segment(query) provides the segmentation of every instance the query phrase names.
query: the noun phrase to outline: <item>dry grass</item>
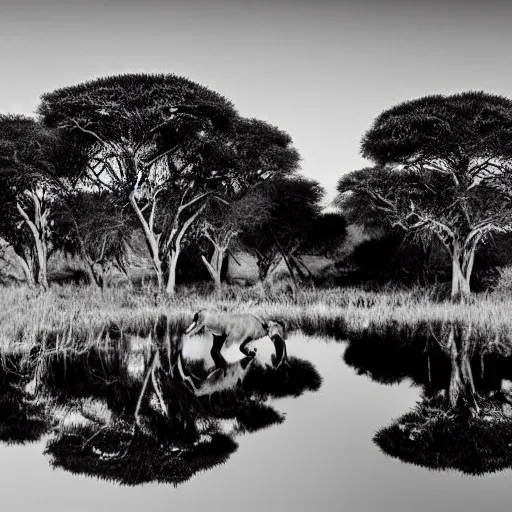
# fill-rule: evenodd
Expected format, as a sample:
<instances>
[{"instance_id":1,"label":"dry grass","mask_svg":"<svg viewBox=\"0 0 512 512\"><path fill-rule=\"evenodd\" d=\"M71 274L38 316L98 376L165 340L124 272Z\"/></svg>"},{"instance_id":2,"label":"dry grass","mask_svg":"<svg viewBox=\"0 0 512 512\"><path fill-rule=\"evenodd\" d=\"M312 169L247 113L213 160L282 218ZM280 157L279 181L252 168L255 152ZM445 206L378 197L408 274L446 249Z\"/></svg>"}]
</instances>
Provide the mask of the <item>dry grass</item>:
<instances>
[{"instance_id":1,"label":"dry grass","mask_svg":"<svg viewBox=\"0 0 512 512\"><path fill-rule=\"evenodd\" d=\"M0 297L0 347L4 352L16 349L28 349L36 343L50 343L52 347L61 349L71 346L75 348L97 343L124 333L147 335L161 316L167 316L176 328L180 328L190 321L193 313L200 308L215 308L227 311L256 313L264 317L283 319L292 330L299 329L309 334L314 333L343 338L353 332L384 327L392 323L399 329L430 323L442 324L452 322L471 324L478 335L495 339L512 340L512 297L507 293L499 292L477 295L467 304L455 304L436 301L428 291L422 289L369 292L354 288L322 289L302 289L293 297L281 290L265 291L259 287L243 288L228 288L223 299L217 301L204 289L197 287L182 289L175 298L159 297L150 289L110 288L102 292L87 286L66 285L62 286L55 285L48 291L43 293L24 287L5 287Z\"/></svg>"}]
</instances>

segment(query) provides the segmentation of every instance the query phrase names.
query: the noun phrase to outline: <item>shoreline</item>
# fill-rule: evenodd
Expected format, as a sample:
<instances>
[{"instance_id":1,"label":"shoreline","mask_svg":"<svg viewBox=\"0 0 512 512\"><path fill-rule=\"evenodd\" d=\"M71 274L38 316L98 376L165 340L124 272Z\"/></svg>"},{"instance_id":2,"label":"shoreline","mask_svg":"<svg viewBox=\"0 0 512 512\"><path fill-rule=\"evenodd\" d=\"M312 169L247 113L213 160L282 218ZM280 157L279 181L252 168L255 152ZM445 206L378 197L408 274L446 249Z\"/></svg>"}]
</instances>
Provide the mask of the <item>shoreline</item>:
<instances>
[{"instance_id":1,"label":"shoreline","mask_svg":"<svg viewBox=\"0 0 512 512\"><path fill-rule=\"evenodd\" d=\"M236 312L250 312L264 317L284 320L289 331L298 330L306 334L324 335L341 340L352 334L376 333L389 334L390 329L401 336L412 336L429 326L433 326L433 335L441 327L455 323L470 326L475 337L494 343L512 346L512 297L503 292L496 292L474 295L469 302L461 304L433 300L426 289L415 288L410 290L370 292L355 288L299 289L294 299L284 294L265 297L260 289L227 286L223 299L219 300L194 288L182 288L175 297L155 296L152 290L135 290L128 288L108 288L102 292L87 286L68 285L64 286L55 285L45 292L22 286L4 288L0 298L0 348L4 351L28 349L39 343L48 344L55 348L83 347L118 338L121 333L146 336L166 317L175 336L189 321L196 310L205 308Z\"/></svg>"}]
</instances>

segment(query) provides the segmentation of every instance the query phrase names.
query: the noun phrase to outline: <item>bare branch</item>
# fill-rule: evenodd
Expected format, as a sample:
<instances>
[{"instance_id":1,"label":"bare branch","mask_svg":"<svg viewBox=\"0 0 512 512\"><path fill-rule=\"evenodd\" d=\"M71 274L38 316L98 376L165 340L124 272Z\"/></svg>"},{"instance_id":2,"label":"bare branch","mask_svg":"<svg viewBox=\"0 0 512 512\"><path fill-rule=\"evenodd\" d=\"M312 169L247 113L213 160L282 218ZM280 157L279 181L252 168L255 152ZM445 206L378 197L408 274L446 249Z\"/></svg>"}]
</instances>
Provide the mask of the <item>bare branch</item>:
<instances>
[{"instance_id":1,"label":"bare branch","mask_svg":"<svg viewBox=\"0 0 512 512\"><path fill-rule=\"evenodd\" d=\"M73 123L79 130L92 136L104 146L109 148L116 153L117 153L115 146L107 142L101 138L98 134L91 130L85 128L80 125L75 119L68 117L66 118Z\"/></svg>"},{"instance_id":2,"label":"bare branch","mask_svg":"<svg viewBox=\"0 0 512 512\"><path fill-rule=\"evenodd\" d=\"M144 164L145 169L149 169L150 168L157 162L162 159L171 154L179 148L179 145L177 145L172 148L169 149L158 155L149 161L148 163Z\"/></svg>"},{"instance_id":3,"label":"bare branch","mask_svg":"<svg viewBox=\"0 0 512 512\"><path fill-rule=\"evenodd\" d=\"M212 192L206 192L196 197L187 203L183 205L180 205L179 210L182 211L191 206L192 206L204 198L212 195Z\"/></svg>"}]
</instances>

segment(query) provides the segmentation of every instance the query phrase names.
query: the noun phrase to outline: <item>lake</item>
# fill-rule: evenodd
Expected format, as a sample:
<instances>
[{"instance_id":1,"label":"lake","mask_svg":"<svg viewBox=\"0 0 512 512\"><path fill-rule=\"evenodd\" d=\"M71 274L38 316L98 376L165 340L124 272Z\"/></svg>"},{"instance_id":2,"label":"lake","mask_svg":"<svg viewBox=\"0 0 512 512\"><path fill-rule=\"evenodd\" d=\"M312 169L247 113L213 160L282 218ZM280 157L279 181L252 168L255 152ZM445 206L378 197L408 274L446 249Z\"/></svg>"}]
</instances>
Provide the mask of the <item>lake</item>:
<instances>
[{"instance_id":1,"label":"lake","mask_svg":"<svg viewBox=\"0 0 512 512\"><path fill-rule=\"evenodd\" d=\"M0 443L0 477L2 481L3 509L8 510L66 511L159 510L202 511L275 511L372 511L491 510L508 510L512 496L511 471L475 477L453 471L434 471L405 463L384 454L372 440L376 431L406 413L420 398L420 390L407 376L396 379L399 383L383 384L384 379L373 380L375 370L367 371L350 363L355 357L345 353L348 343L293 334L287 342L289 358L309 362L323 380L316 391L306 390L299 396L265 399L264 403L285 417L282 423L233 436L239 448L229 455L225 463L204 471L199 470L187 481L176 486L166 483L148 483L133 486L123 485L92 476L77 475L58 466L54 469L50 464L51 456L44 452L53 434L46 434L35 443L15 444ZM52 386L66 388L59 376L60 364L66 368L66 378L87 379L74 361L63 358L53 369ZM204 357L210 365L208 350L199 336L185 342L184 355L188 358ZM269 340L255 342L260 360L268 361L273 348ZM63 404L73 396L87 397L89 383L58 399ZM131 357L131 376L141 375L144 358ZM224 355L229 362L240 357L233 346ZM114 386L115 376L109 374L107 385ZM92 359L92 367L99 363Z\"/></svg>"}]
</instances>

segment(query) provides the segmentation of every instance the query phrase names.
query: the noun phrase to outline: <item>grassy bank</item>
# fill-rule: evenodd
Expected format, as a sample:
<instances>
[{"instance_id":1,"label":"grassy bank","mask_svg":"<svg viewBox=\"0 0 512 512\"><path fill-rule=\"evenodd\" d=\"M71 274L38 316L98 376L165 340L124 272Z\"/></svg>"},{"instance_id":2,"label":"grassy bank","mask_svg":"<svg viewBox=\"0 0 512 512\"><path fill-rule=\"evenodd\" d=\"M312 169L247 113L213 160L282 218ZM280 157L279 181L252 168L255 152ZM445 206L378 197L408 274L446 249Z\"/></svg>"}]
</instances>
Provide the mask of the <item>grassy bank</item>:
<instances>
[{"instance_id":1,"label":"grassy bank","mask_svg":"<svg viewBox=\"0 0 512 512\"><path fill-rule=\"evenodd\" d=\"M22 286L3 288L0 298L0 346L4 351L19 348L27 349L39 342L48 342L59 347L89 345L123 333L147 335L160 317L166 315L177 330L191 320L192 313L201 308L215 308L235 312L250 312L269 318L283 319L292 330L299 329L308 334L321 334L342 339L356 331L388 329L390 324L399 331L412 333L422 325L458 322L472 325L475 335L508 343L512 338L512 296L499 292L477 295L468 304L454 304L435 301L428 291L422 289L370 292L355 288L299 290L294 298L285 293L264 291L258 288L228 288L222 300L216 300L204 289L191 287L181 290L175 298L159 297L150 289L111 288L102 292L87 286L62 286L54 285L48 292L40 292Z\"/></svg>"}]
</instances>

